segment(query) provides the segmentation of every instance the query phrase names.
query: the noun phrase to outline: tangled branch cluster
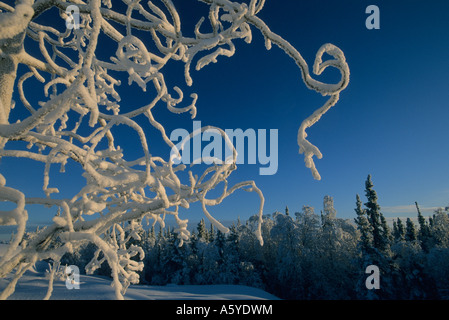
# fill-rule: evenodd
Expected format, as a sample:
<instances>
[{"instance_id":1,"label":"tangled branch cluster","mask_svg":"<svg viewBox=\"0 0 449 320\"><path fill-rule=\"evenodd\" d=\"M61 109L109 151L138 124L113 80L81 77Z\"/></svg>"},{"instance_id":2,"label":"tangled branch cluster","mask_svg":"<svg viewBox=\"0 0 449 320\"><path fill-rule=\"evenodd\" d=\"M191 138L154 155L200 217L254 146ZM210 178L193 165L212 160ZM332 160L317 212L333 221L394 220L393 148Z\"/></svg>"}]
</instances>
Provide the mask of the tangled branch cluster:
<instances>
[{"instance_id":1,"label":"tangled branch cluster","mask_svg":"<svg viewBox=\"0 0 449 320\"><path fill-rule=\"evenodd\" d=\"M0 86L0 157L26 158L45 163L42 198L27 198L21 191L7 186L4 176L0 174L0 200L14 202L17 206L14 210L0 212L0 225L17 225L17 232L6 253L0 260L0 277L16 271L14 279L0 296L5 299L12 294L17 280L37 261L50 258L56 261L65 253L86 242L94 242L98 250L88 269L92 272L106 260L111 268L117 298L122 298L129 284L138 282L137 271L142 270L142 263L131 258L142 255L142 251L127 242L136 237L142 221L146 216L163 225L165 215L173 215L178 225L177 233L181 243L188 238L187 221L179 218L179 208L189 208L191 203L199 202L207 218L222 232L229 231L210 214L208 208L217 205L239 188L256 193L260 196L259 216L261 221L264 202L262 192L251 180L229 187L227 178L235 170L236 151L232 160L210 166L199 177L184 165L174 165L172 158L166 160L151 153L144 126L139 122L143 115L152 127L156 128L168 146L175 148L153 113L155 107L162 104L171 112L177 114L189 112L194 119L198 94L191 94L189 102L185 103L184 95L180 87L167 88L162 68L171 60L183 61L185 81L188 86L192 85L190 69L193 62L197 71L223 56L230 57L235 53L234 39L243 39L249 44L252 39L252 26L261 31L265 38L267 50L274 43L295 60L308 87L330 97L327 103L302 123L298 133L298 143L315 177L319 177L311 156L321 157L319 150L305 139L305 130L312 125L338 100L339 94L349 83L349 70L342 51L329 43L319 50L313 70L317 75L329 66L338 67L342 76L340 82L334 85L325 84L311 78L306 62L289 43L271 31L257 15L264 5L265 0L251 0L249 4L220 0L198 0L209 6L209 15L199 20L194 30L194 37L183 37L180 16L171 0L161 0L161 5L137 0L123 0L126 10L121 13L113 8L111 0L68 1L60 0L21 0L14 8L0 1ZM51 196L60 190L51 186L50 170L58 163L63 171L67 161L77 162L82 168L86 184L73 198L59 199ZM60 212L53 220L53 224L27 240L23 239L28 218L25 207L28 203L57 207ZM131 111L122 111L118 89L122 84L115 76L116 72L127 76L129 85L136 83L145 93L150 85L155 93L147 104L133 106ZM50 9L57 8L62 18L67 18L66 9L74 3L80 10L80 29L56 28L38 23L36 19ZM114 128L122 124L134 130L139 138L143 157L125 161L124 152L114 141ZM33 78L41 82L46 101L30 102L24 88L28 79ZM8 123L10 111L14 106L12 96L15 87L28 114L18 123ZM116 50L108 61L100 60L101 40L105 35L116 43ZM38 46L41 55L37 57L25 51L24 38L31 38ZM22 141L28 143L28 149L8 149L8 141ZM223 190L218 198L207 198L208 193L221 185ZM147 33L152 42L151 49L135 31ZM26 64L28 71L18 76L18 64ZM331 54L335 59L322 62L323 53ZM182 182L180 172L186 172L189 181ZM50 245L57 239L63 244L56 247ZM256 233L262 245L260 226ZM204 33L206 19L210 25ZM225 137L225 132L216 128Z\"/></svg>"}]
</instances>

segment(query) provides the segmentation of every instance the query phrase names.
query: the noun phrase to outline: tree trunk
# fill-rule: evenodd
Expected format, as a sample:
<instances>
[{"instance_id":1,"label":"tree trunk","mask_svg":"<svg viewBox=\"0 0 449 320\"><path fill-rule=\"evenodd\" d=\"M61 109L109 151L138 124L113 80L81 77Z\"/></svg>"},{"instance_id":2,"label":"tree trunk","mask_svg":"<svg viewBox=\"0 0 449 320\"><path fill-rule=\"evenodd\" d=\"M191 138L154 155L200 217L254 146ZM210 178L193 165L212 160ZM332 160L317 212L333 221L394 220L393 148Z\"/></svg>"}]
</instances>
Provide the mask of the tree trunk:
<instances>
[{"instance_id":1,"label":"tree trunk","mask_svg":"<svg viewBox=\"0 0 449 320\"><path fill-rule=\"evenodd\" d=\"M2 13L0 15L0 97L0 125L4 125L9 124L9 116L11 108L12 96L14 89L14 84L16 79L20 53L23 51L23 45L26 29L33 15L34 11L32 8L33 0L22 0L17 4L14 12ZM3 148L7 141L5 137L0 137L0 149Z\"/></svg>"},{"instance_id":2,"label":"tree trunk","mask_svg":"<svg viewBox=\"0 0 449 320\"><path fill-rule=\"evenodd\" d=\"M9 115L11 110L12 96L14 90L14 86L17 74L18 59L17 58L18 53L23 49L23 41L25 32L22 33L10 39L1 42L0 49L3 53L0 57L0 124L4 125L9 123ZM4 137L0 137L0 149L2 149L8 140Z\"/></svg>"}]
</instances>

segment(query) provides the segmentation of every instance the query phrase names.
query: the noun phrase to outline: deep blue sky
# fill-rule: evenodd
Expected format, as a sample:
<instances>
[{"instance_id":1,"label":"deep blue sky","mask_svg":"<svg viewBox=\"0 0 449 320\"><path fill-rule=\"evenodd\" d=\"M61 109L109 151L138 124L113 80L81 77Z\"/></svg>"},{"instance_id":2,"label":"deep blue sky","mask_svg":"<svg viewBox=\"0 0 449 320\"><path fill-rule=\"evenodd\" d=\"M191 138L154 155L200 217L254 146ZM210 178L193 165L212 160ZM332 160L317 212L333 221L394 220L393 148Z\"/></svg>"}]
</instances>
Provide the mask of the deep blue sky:
<instances>
[{"instance_id":1,"label":"deep blue sky","mask_svg":"<svg viewBox=\"0 0 449 320\"><path fill-rule=\"evenodd\" d=\"M253 28L253 42L236 41L236 53L232 58L219 57L217 64L210 65L198 72L192 68L193 87L187 88L184 83L181 64L168 65L165 76L169 86L181 86L187 98L192 91L199 94L197 120L201 120L203 125L213 125L226 129L279 129L279 166L277 174L270 176L258 176L259 165L240 165L230 180L235 183L253 179L265 195L265 214L283 210L287 204L291 212L300 211L303 205L311 205L319 213L325 195L332 195L339 217L354 219L355 195L359 193L364 201L364 183L368 174L372 175L379 202L386 216L416 216L415 211L407 207L418 201L423 209L448 205L449 201L449 128L448 124L449 114L449 2L444 0L422 1L380 1L344 0L284 1L268 0L259 15L272 30L291 43L311 66L321 45L328 42L337 46L344 52L351 71L349 87L342 92L339 102L320 121L307 131L309 140L321 149L324 158L315 162L323 180L317 182L304 165L303 155L299 155L296 137L300 123L327 100L317 93L307 89L293 60L275 46L267 52L260 32ZM11 186L22 186L28 196L41 195L43 165L26 162L26 169L38 173L33 181L16 160L3 158L0 164L0 169ZM219 207L211 208L211 214L222 220L245 219L258 211L258 197L242 191L230 197ZM173 1L179 8L184 34L191 35L195 23L206 6L193 0ZM168 131L181 127L191 130L192 122L188 114L172 115L161 104L155 114ZM380 10L380 30L366 30L366 6L376 3ZM68 192L75 190L83 178L79 177L80 170L74 167L72 173L56 174L56 181L71 181L67 184ZM200 206L193 206L192 211L183 216L196 220L202 216ZM327 74L315 78L319 80L338 79L338 72L329 70ZM131 101L139 104L144 98L143 94L133 95L131 100L123 100L124 105ZM122 145L126 148L128 136L122 135ZM17 106L12 117L18 117L21 109ZM34 217L42 213L36 208Z\"/></svg>"},{"instance_id":2,"label":"deep blue sky","mask_svg":"<svg viewBox=\"0 0 449 320\"><path fill-rule=\"evenodd\" d=\"M312 205L318 213L325 195L333 196L338 215L347 218L354 218L355 195L359 193L364 201L364 183L369 173L372 177L385 216L416 216L413 202L418 201L423 209L447 205L449 199L448 143L449 131L447 123L449 112L449 64L447 59L449 51L449 3L445 1L307 1L292 1L280 6L278 1L268 1L259 15L273 30L296 47L311 67L318 48L326 42L333 43L343 50L351 71L350 85L342 92L339 103L308 131L310 141L319 147L324 156L315 162L322 177L321 181L315 181L298 153L296 141L297 130L302 120L327 100L306 88L301 79L299 70L291 59L275 46L270 52L265 50L262 37L255 30L253 43L249 46L242 42L234 57L220 59L218 64L210 66L194 74L194 87L201 96L197 118L224 128L279 128L279 170L275 176L257 176L257 168L241 166L234 176L236 180L253 178L266 196L266 213L284 209L287 204L291 212L298 211L305 205ZM244 193L235 197L238 205L228 200L222 214L247 216L252 209L254 213L257 199ZM365 28L366 6L376 3L380 10L380 30L369 30ZM223 95L223 89L231 93Z\"/></svg>"}]
</instances>

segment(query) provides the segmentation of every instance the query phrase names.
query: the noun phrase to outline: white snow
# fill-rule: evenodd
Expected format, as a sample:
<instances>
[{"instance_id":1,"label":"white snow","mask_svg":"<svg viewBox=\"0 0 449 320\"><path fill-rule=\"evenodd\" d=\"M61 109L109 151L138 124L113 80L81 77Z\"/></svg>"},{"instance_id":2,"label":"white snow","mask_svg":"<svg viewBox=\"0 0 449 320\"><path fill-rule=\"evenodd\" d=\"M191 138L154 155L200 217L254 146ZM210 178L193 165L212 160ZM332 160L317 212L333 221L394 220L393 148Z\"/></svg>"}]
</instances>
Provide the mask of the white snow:
<instances>
[{"instance_id":1,"label":"white snow","mask_svg":"<svg viewBox=\"0 0 449 320\"><path fill-rule=\"evenodd\" d=\"M279 299L262 290L245 286L233 285L196 285L174 286L159 286L131 285L124 297L127 300L218 300L270 300ZM111 280L103 277L89 276L80 275L80 289L66 289L64 281L55 281L51 300L116 300L114 288L111 287ZM36 273L30 273L24 275L17 285L16 290L8 299L11 300L42 300L45 296L47 291L48 281L44 278ZM0 282L0 289L6 287L6 281L2 279Z\"/></svg>"},{"instance_id":2,"label":"white snow","mask_svg":"<svg viewBox=\"0 0 449 320\"><path fill-rule=\"evenodd\" d=\"M260 289L239 285L177 285L159 286L137 285L130 285L123 298L130 300L245 300L278 300L278 298ZM111 286L112 279L100 276L84 275L80 275L79 289L67 289L65 281L58 279L54 279L52 296L51 294L50 300L116 300L115 289ZM46 262L41 261L36 263L32 269L26 272L18 282L15 291L8 299L11 300L41 300L46 296L48 285L48 280L46 276L48 265ZM5 288L13 277L13 273L0 280L0 293ZM0 244L0 256L6 252L7 245Z\"/></svg>"},{"instance_id":3,"label":"white snow","mask_svg":"<svg viewBox=\"0 0 449 320\"><path fill-rule=\"evenodd\" d=\"M0 39L7 39L11 38L24 31L32 17L33 17L34 11L31 5L31 1L25 0L27 1L20 1L15 7L14 12L10 12L4 13L0 16L0 24L2 31L0 35Z\"/></svg>"}]
</instances>

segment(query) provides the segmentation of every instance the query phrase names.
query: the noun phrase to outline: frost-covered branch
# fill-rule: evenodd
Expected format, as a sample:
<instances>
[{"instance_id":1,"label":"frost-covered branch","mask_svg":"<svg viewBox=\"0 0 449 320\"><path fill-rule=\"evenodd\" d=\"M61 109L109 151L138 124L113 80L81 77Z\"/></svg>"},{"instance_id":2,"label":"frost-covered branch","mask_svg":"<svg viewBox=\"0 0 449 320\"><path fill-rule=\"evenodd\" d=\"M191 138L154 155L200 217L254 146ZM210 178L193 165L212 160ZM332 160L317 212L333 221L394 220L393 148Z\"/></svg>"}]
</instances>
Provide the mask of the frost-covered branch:
<instances>
[{"instance_id":1,"label":"frost-covered branch","mask_svg":"<svg viewBox=\"0 0 449 320\"><path fill-rule=\"evenodd\" d=\"M313 71L318 76L329 66L339 69L342 76L338 84L325 84L311 77L307 63L293 46L272 31L257 15L264 6L265 0L251 0L249 4L220 0L198 0L209 6L209 14L198 21L190 38L183 35L182 17L171 0L164 0L158 5L152 2L123 0L126 10L118 11L110 0L73 1L53 0L21 0L14 8L0 2L0 144L0 157L26 158L44 163L41 197L29 198L21 191L8 186L7 174L0 175L0 200L14 203L15 209L0 212L0 225L17 225L17 231L8 251L0 260L0 278L13 271L17 274L0 297L6 298L12 294L16 283L27 269L39 260L52 259L56 265L63 255L88 242L97 245L97 251L86 270L93 273L105 261L110 265L117 298L122 298L128 286L139 281L137 272L142 269L143 251L131 242L138 239L143 219L152 219L163 226L166 215L173 215L178 226L176 230L180 245L189 238L188 220L181 217L179 208L189 208L191 203L200 203L205 216L222 232L229 231L213 216L212 209L237 190L255 192L259 197L259 227L256 231L257 238L263 243L261 228L264 200L262 192L252 180L229 186L228 178L236 168L236 151L223 130L216 128L234 154L224 162L216 161L199 175L193 173L201 169L194 164L189 168L182 164L174 165L174 157L158 157L148 134L148 126L156 129L160 138L171 148L176 148L168 137L163 122L155 116L154 108L164 107L175 115L188 113L192 119L196 117L199 96L196 92L186 96L180 86L168 87L164 68L171 60L184 63L184 81L187 86L193 85L191 67L198 71L222 59L232 57L237 49L236 40L252 41L252 27L264 34L267 50L274 43L286 52L297 64L307 87L329 97L328 102L303 121L298 133L298 144L315 178L320 178L311 157L321 157L319 150L306 140L306 130L338 101L339 94L349 83L349 70L341 50L329 44L322 46L316 56ZM79 164L86 182L75 194L66 198L53 196L58 193L66 194L64 185L57 185L51 178L55 165L63 172L68 162ZM57 208L58 212L53 219L53 224L25 239L24 235L28 217L25 207L31 204ZM44 25L35 18L58 11L63 19L67 18L66 10L74 3L79 8L79 29L69 29L62 22L60 28ZM124 126L134 133L141 152L137 159L130 159L126 148L118 146L115 138L118 126ZM125 109L121 99L126 88L134 84L138 86L147 99L145 104L128 101ZM115 44L108 60L101 48L105 36ZM9 123L9 115L14 106L21 109L19 122ZM30 92L31 84L42 92L45 101L37 101ZM215 188L224 188L217 198L208 197ZM16 87L21 104L12 101L12 94ZM23 45L25 37L34 45L34 51ZM28 70L18 75L18 64L26 65ZM324 53L333 56L333 60L321 61ZM49 287L47 299L53 291ZM189 139L199 132L193 132Z\"/></svg>"}]
</instances>

